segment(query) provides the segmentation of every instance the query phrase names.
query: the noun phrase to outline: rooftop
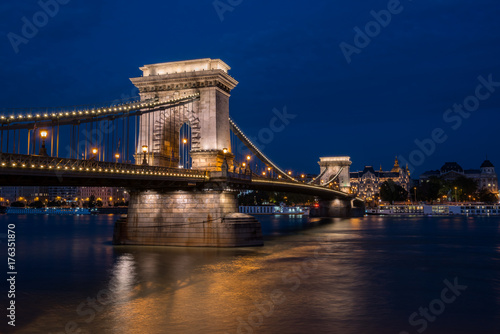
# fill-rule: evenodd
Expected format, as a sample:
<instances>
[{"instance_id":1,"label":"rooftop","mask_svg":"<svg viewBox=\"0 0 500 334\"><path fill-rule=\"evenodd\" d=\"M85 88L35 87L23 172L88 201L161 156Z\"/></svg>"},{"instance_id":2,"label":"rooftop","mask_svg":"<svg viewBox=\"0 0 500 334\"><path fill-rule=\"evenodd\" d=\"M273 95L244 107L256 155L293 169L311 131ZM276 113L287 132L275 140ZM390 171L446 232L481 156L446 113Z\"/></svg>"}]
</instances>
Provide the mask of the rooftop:
<instances>
[{"instance_id":1,"label":"rooftop","mask_svg":"<svg viewBox=\"0 0 500 334\"><path fill-rule=\"evenodd\" d=\"M494 165L487 159L481 164L480 168L494 167Z\"/></svg>"},{"instance_id":2,"label":"rooftop","mask_svg":"<svg viewBox=\"0 0 500 334\"><path fill-rule=\"evenodd\" d=\"M203 58L205 59L200 59L184 61L169 62L146 65L140 68L143 72L143 76L165 75L168 74L188 72L206 71L213 70L222 70L226 73L232 68L220 59Z\"/></svg>"}]
</instances>

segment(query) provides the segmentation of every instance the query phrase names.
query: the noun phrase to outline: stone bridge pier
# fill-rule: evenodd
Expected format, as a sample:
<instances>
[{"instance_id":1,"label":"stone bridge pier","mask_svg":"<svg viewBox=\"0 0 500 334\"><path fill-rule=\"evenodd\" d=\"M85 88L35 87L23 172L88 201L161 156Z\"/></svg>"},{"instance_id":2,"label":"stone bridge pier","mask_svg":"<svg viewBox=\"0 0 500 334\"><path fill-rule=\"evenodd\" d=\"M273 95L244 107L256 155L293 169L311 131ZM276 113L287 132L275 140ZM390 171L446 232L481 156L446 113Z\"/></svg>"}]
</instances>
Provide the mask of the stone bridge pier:
<instances>
[{"instance_id":1,"label":"stone bridge pier","mask_svg":"<svg viewBox=\"0 0 500 334\"><path fill-rule=\"evenodd\" d=\"M354 199L329 199L327 200L320 200L318 208L311 209L310 216L313 217L359 217L364 215L365 209L364 202Z\"/></svg>"},{"instance_id":2,"label":"stone bridge pier","mask_svg":"<svg viewBox=\"0 0 500 334\"><path fill-rule=\"evenodd\" d=\"M139 245L192 246L205 247L220 247L259 246L263 244L261 225L253 216L238 213L237 198L237 193L220 190L180 190L176 191L142 190L136 190L130 192L128 215L115 223L114 244Z\"/></svg>"}]
</instances>

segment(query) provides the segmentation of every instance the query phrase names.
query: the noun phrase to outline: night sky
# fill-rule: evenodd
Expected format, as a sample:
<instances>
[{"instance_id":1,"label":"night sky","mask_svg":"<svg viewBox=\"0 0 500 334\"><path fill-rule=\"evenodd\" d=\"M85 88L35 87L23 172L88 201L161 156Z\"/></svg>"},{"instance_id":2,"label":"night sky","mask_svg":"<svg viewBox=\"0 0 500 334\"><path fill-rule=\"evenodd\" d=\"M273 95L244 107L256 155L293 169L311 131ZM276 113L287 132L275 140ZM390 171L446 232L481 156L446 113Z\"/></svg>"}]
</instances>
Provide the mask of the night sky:
<instances>
[{"instance_id":1,"label":"night sky","mask_svg":"<svg viewBox=\"0 0 500 334\"><path fill-rule=\"evenodd\" d=\"M1 82L0 107L62 106L105 102L137 94L128 78L141 75L140 66L154 63L201 58L220 58L232 67L230 74L240 82L230 100L230 114L247 134L257 138L261 129L268 128L275 110L297 116L262 149L282 168L313 173L319 172L318 157L333 155L350 155L354 171L368 165L390 169L396 155L416 162L413 177L428 169L438 169L446 161L456 161L465 168L478 168L486 155L496 166L500 166L498 127L500 120L500 83L500 2L493 0L403 0L399 5L396 1L304 1L220 0L217 11L212 0L198 1L132 1L60 0L59 10L32 36L25 38L22 31L25 22L43 18L41 6L33 0L1 2L0 39ZM456 104L463 104L465 99L471 112L446 112ZM483 99L475 98L480 76L495 83L478 89ZM418 154L415 139L427 142L427 154ZM444 143L429 144L433 130ZM375 14L385 27L375 21L374 12L383 14ZM12 43L14 34L23 40ZM345 56L346 47L349 52L350 63Z\"/></svg>"}]
</instances>

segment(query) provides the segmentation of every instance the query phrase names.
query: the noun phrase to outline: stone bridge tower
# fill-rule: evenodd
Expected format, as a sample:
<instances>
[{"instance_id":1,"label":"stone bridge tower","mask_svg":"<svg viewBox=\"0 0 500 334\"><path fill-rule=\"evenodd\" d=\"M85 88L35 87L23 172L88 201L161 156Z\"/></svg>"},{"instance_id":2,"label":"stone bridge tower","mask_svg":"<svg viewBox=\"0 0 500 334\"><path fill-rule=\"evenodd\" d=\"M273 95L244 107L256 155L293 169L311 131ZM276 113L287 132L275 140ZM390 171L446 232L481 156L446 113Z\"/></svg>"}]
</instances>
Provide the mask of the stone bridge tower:
<instances>
[{"instance_id":1,"label":"stone bridge tower","mask_svg":"<svg viewBox=\"0 0 500 334\"><path fill-rule=\"evenodd\" d=\"M349 193L350 187L350 165L353 163L350 161L350 157L344 156L337 157L321 157L319 162L320 168L320 180L321 184L326 184L332 180L332 178L336 177L341 191Z\"/></svg>"},{"instance_id":2,"label":"stone bridge tower","mask_svg":"<svg viewBox=\"0 0 500 334\"><path fill-rule=\"evenodd\" d=\"M138 89L142 100L157 98L161 101L176 99L196 94L200 96L198 100L182 105L141 115L136 161L140 164L143 156L142 145L148 145L148 161L150 165L177 167L179 160L179 133L182 126L186 123L191 126L191 153L193 169L205 170L213 172L220 171L224 157L223 148L228 150L225 156L231 168L234 156L230 153L231 147L229 117L229 99L231 90L239 83L228 74L229 66L220 60L201 59L148 65L141 68L144 76L130 79ZM220 181L215 180L206 188L180 186L179 190L157 188L150 186L130 190L130 200L127 217L122 219L115 224L114 242L117 244L146 245L195 246L229 247L263 245L260 223L254 217L238 213L237 192L228 190L223 176Z\"/></svg>"},{"instance_id":3,"label":"stone bridge tower","mask_svg":"<svg viewBox=\"0 0 500 334\"><path fill-rule=\"evenodd\" d=\"M220 59L202 59L154 64L141 67L143 73L142 77L132 78L132 83L139 89L141 100L157 98L161 101L180 98L194 94L200 94L200 99L186 105L141 115L138 145L136 152L136 162L141 163L143 145L148 146L148 160L150 165L177 167L179 159L179 133L182 126L186 123L191 127L191 148L192 168L201 170L220 171L224 156L222 152L224 148L228 149L227 159L231 168L234 157L231 153L229 118L229 99L231 90L239 83L227 73L231 68Z\"/></svg>"}]
</instances>

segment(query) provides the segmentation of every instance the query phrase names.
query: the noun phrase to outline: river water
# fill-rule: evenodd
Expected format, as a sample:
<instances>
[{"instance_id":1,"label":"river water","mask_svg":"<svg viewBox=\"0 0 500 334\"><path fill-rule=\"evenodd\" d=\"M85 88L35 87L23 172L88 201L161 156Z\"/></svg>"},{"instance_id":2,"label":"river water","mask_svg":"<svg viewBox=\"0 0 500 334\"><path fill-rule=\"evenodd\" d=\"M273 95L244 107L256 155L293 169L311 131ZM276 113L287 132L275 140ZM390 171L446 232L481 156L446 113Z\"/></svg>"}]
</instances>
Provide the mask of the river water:
<instances>
[{"instance_id":1,"label":"river water","mask_svg":"<svg viewBox=\"0 0 500 334\"><path fill-rule=\"evenodd\" d=\"M8 223L15 223L17 248L16 327L8 326L5 314L0 325L0 333L111 333L122 334L149 333L340 333L344 334L373 333L500 333L500 217L369 217L346 219L311 219L304 217L261 216L266 246L254 248L223 249L127 246L112 246L111 240L115 216L28 216L2 215L0 221L5 231ZM4 236L0 248L6 260L6 240ZM6 294L2 293L3 306L7 301Z\"/></svg>"}]
</instances>

